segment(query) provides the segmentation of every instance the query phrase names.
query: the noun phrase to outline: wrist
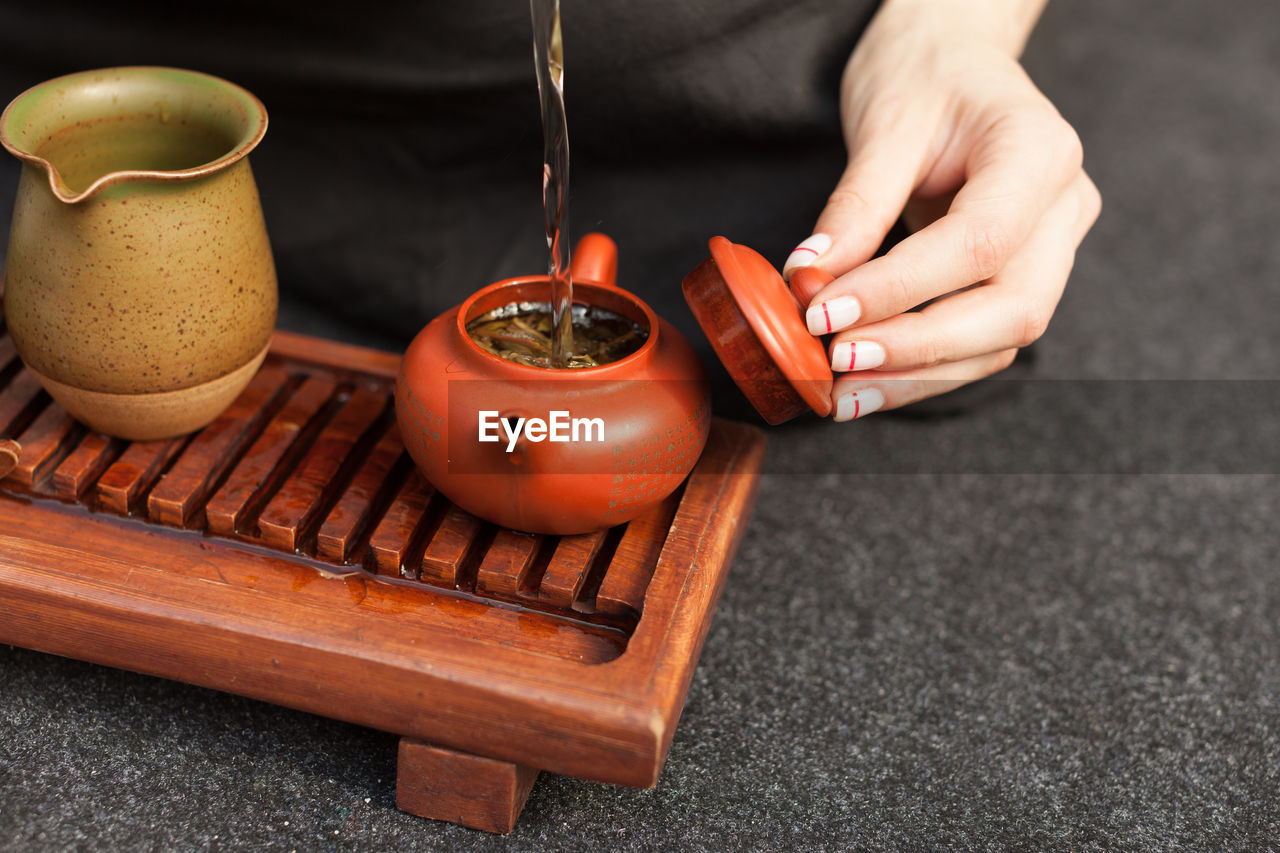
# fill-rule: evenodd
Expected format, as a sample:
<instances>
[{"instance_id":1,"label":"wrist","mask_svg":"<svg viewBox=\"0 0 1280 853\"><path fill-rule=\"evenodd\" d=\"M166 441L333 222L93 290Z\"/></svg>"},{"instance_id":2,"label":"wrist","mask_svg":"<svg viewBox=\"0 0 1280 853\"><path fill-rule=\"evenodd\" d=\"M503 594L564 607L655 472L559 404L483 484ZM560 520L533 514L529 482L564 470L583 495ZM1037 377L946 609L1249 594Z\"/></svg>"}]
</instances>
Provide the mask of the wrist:
<instances>
[{"instance_id":1,"label":"wrist","mask_svg":"<svg viewBox=\"0 0 1280 853\"><path fill-rule=\"evenodd\" d=\"M1001 51L1014 58L1019 56L1048 0L884 0L873 24L873 30L879 25L891 31L899 31L900 26L915 28L927 26L944 38L956 41L978 41Z\"/></svg>"}]
</instances>

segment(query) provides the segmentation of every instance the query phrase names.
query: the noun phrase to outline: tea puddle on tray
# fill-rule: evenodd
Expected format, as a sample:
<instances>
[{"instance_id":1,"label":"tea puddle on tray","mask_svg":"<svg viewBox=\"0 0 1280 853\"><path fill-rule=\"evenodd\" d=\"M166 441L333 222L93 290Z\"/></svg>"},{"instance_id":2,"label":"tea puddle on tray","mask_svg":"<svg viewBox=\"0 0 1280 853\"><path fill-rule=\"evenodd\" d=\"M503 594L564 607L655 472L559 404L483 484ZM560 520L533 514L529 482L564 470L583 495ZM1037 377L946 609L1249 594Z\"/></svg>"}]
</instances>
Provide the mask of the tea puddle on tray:
<instances>
[{"instance_id":1,"label":"tea puddle on tray","mask_svg":"<svg viewBox=\"0 0 1280 853\"><path fill-rule=\"evenodd\" d=\"M486 313L466 324L471 339L487 351L510 361L528 366L546 368L556 367L551 353L553 320L550 303L520 302L508 304ZM617 361L637 351L648 338L648 330L625 316L600 307L577 304L566 315L571 318L571 354L563 368L591 368Z\"/></svg>"},{"instance_id":2,"label":"tea puddle on tray","mask_svg":"<svg viewBox=\"0 0 1280 853\"><path fill-rule=\"evenodd\" d=\"M563 60L559 0L530 0L535 62L544 136L543 193L545 231L549 254L550 302L555 334L551 335L550 367L568 367L573 350L573 333L570 307L573 303L569 248L562 238L568 230L567 194L569 177L569 149L563 93Z\"/></svg>"}]
</instances>

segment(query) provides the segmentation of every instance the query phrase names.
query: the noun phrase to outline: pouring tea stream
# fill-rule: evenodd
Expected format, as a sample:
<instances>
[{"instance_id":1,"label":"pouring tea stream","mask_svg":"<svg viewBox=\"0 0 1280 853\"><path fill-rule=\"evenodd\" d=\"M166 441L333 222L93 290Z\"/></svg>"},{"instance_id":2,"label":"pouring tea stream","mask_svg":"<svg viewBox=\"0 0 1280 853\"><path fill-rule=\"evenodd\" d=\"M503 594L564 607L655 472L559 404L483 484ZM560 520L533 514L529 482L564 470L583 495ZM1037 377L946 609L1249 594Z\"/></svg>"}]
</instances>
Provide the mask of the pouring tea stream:
<instances>
[{"instance_id":1,"label":"pouring tea stream","mask_svg":"<svg viewBox=\"0 0 1280 853\"><path fill-rule=\"evenodd\" d=\"M560 17L559 0L530 0L535 66L540 103L544 143L543 166L543 194L544 224L549 256L548 269L552 315L551 360L554 366L565 367L574 350L571 310L573 295L570 252L563 239L568 229L569 145L563 91L564 74L563 45Z\"/></svg>"}]
</instances>

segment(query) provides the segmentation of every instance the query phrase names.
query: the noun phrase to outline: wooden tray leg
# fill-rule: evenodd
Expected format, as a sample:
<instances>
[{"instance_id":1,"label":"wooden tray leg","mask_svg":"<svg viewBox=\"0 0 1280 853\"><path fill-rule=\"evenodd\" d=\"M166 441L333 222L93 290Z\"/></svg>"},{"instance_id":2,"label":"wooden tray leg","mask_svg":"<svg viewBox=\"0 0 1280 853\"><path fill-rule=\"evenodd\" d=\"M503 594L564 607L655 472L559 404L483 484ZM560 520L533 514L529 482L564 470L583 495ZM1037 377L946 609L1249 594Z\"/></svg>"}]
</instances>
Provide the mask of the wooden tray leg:
<instances>
[{"instance_id":1,"label":"wooden tray leg","mask_svg":"<svg viewBox=\"0 0 1280 853\"><path fill-rule=\"evenodd\" d=\"M399 741L396 794L398 808L414 815L453 823L493 833L507 834L513 830L539 772L535 769L459 752L405 737Z\"/></svg>"}]
</instances>

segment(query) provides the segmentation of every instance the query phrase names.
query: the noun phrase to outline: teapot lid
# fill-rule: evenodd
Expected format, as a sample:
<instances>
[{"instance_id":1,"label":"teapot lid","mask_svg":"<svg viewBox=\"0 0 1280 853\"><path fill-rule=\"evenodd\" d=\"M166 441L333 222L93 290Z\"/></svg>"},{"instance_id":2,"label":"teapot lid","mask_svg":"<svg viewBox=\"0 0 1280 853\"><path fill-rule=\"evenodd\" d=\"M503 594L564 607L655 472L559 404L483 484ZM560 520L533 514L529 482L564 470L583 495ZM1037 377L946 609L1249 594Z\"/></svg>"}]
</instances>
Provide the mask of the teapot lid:
<instances>
[{"instance_id":1,"label":"teapot lid","mask_svg":"<svg viewBox=\"0 0 1280 853\"><path fill-rule=\"evenodd\" d=\"M803 309L777 270L756 251L719 236L710 239L710 257L683 279L682 289L693 314L732 378L768 424L778 424L810 410L824 417L831 413L833 376L822 341L809 333L803 318ZM807 281L801 291L812 293L832 279L811 267L806 276L821 276L825 281Z\"/></svg>"}]
</instances>

